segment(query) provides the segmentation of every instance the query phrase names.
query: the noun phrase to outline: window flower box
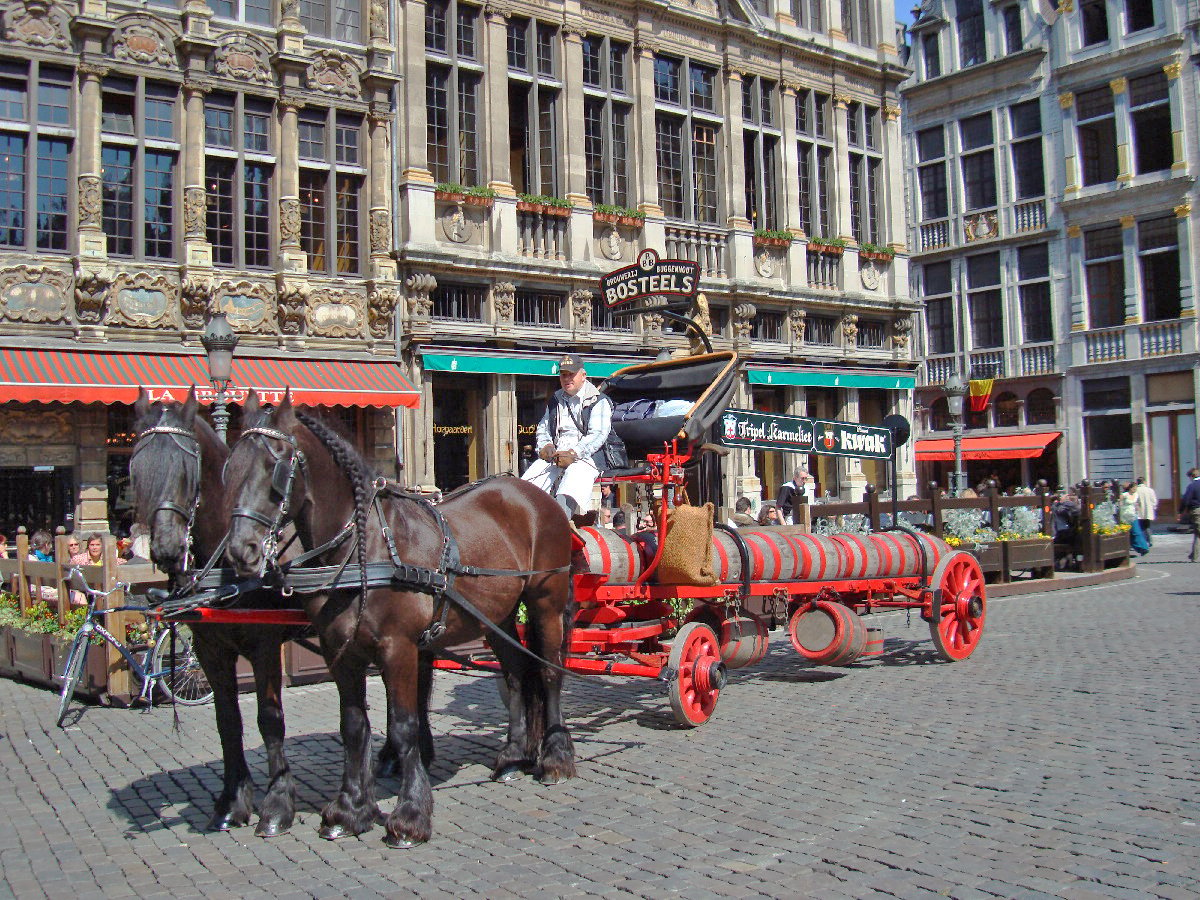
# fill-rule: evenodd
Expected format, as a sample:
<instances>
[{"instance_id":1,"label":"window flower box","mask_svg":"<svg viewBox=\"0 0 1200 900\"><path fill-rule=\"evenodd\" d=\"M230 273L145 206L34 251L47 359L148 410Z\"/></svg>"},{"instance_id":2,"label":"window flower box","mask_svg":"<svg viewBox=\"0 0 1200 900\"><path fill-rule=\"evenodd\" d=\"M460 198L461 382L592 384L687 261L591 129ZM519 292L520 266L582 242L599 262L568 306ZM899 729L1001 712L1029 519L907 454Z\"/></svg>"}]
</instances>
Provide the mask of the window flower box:
<instances>
[{"instance_id":1,"label":"window flower box","mask_svg":"<svg viewBox=\"0 0 1200 900\"><path fill-rule=\"evenodd\" d=\"M807 245L808 252L827 255L840 256L844 253L845 243L829 243L810 240Z\"/></svg>"},{"instance_id":2,"label":"window flower box","mask_svg":"<svg viewBox=\"0 0 1200 900\"><path fill-rule=\"evenodd\" d=\"M876 245L869 243L864 243L860 245L858 250L860 258L879 262L888 263L894 258L894 252L890 247Z\"/></svg>"},{"instance_id":3,"label":"window flower box","mask_svg":"<svg viewBox=\"0 0 1200 900\"><path fill-rule=\"evenodd\" d=\"M626 227L639 229L643 227L644 223L644 217L629 215L622 215L618 217L617 224Z\"/></svg>"},{"instance_id":4,"label":"window flower box","mask_svg":"<svg viewBox=\"0 0 1200 900\"><path fill-rule=\"evenodd\" d=\"M753 236L753 241L756 247L768 247L785 248L790 246L794 236L788 231L769 229L755 229Z\"/></svg>"},{"instance_id":5,"label":"window flower box","mask_svg":"<svg viewBox=\"0 0 1200 900\"><path fill-rule=\"evenodd\" d=\"M517 212L522 212L526 213L539 214L544 211L544 206L539 202L524 200L518 200L517 205Z\"/></svg>"},{"instance_id":6,"label":"window flower box","mask_svg":"<svg viewBox=\"0 0 1200 900\"><path fill-rule=\"evenodd\" d=\"M620 223L620 217L617 213L609 212L593 211L593 221L598 223L615 225Z\"/></svg>"},{"instance_id":7,"label":"window flower box","mask_svg":"<svg viewBox=\"0 0 1200 900\"><path fill-rule=\"evenodd\" d=\"M490 209L493 205L494 201L493 197L480 194L471 194L469 193L464 196L463 201L466 205L473 206L483 209Z\"/></svg>"},{"instance_id":8,"label":"window flower box","mask_svg":"<svg viewBox=\"0 0 1200 900\"><path fill-rule=\"evenodd\" d=\"M547 204L543 204L542 209L542 214L548 216L565 218L571 215L571 206L562 206Z\"/></svg>"}]
</instances>

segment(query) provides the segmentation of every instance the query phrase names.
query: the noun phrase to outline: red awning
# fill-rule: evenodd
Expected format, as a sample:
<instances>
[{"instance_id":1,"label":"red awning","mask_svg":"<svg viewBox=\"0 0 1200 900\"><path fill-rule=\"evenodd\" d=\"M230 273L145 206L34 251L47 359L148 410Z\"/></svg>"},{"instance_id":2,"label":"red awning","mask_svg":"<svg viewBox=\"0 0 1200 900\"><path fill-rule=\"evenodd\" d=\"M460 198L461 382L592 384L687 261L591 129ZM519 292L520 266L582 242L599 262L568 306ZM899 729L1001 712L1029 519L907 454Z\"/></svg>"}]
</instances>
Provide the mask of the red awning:
<instances>
[{"instance_id":1,"label":"red awning","mask_svg":"<svg viewBox=\"0 0 1200 900\"><path fill-rule=\"evenodd\" d=\"M1039 457L1053 440L1061 435L1060 431L974 437L964 437L962 441L962 457L969 460L1015 459ZM954 439L919 439L915 444L916 461L954 461Z\"/></svg>"},{"instance_id":2,"label":"red awning","mask_svg":"<svg viewBox=\"0 0 1200 900\"><path fill-rule=\"evenodd\" d=\"M148 388L153 399L184 400L190 387L195 384L200 401L210 403L215 394L208 380L206 358L200 354L133 353L15 349L0 348L0 401L133 403L141 386ZM252 387L269 403L279 402L289 387L295 403L306 405L396 407L418 407L419 393L401 372L396 362L360 362L356 361L235 357L229 394L232 402L241 402Z\"/></svg>"}]
</instances>

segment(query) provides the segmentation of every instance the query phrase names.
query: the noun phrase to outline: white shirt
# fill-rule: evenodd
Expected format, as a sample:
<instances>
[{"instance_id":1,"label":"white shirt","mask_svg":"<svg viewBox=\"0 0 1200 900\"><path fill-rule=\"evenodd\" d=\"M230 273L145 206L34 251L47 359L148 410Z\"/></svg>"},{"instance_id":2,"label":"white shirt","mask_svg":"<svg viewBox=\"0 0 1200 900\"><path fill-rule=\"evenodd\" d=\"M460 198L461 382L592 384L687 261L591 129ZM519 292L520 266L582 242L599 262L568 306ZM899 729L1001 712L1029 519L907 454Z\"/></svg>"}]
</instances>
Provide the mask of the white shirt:
<instances>
[{"instance_id":1,"label":"white shirt","mask_svg":"<svg viewBox=\"0 0 1200 900\"><path fill-rule=\"evenodd\" d=\"M536 444L538 448L550 443L559 451L574 450L580 460L589 460L606 443L611 428L612 404L592 383L586 381L574 397L568 396L561 389L555 392L552 402L559 405L555 435L549 434L549 407L537 427ZM592 406L587 425L587 434L581 434L575 420L582 421L584 406Z\"/></svg>"}]
</instances>

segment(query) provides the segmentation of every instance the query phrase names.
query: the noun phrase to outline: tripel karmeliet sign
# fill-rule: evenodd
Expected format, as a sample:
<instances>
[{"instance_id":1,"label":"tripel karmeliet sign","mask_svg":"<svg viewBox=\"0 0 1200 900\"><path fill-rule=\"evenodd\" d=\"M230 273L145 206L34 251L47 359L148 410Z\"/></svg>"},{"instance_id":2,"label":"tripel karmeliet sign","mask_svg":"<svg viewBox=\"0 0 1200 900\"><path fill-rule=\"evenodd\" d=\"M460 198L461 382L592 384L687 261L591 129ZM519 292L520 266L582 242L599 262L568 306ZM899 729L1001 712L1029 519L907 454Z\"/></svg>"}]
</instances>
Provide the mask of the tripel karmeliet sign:
<instances>
[{"instance_id":1,"label":"tripel karmeliet sign","mask_svg":"<svg viewBox=\"0 0 1200 900\"><path fill-rule=\"evenodd\" d=\"M884 459L891 459L891 434L886 428L829 420L816 420L802 417L735 409L728 409L721 419L720 438L723 445L758 450L773 450L839 456Z\"/></svg>"},{"instance_id":2,"label":"tripel karmeliet sign","mask_svg":"<svg viewBox=\"0 0 1200 900\"><path fill-rule=\"evenodd\" d=\"M635 264L612 272L600 279L600 287L605 304L611 308L640 299L655 296L678 297L691 300L696 294L699 284L699 264L688 260L672 259L660 259L656 251L647 249L641 252Z\"/></svg>"}]
</instances>

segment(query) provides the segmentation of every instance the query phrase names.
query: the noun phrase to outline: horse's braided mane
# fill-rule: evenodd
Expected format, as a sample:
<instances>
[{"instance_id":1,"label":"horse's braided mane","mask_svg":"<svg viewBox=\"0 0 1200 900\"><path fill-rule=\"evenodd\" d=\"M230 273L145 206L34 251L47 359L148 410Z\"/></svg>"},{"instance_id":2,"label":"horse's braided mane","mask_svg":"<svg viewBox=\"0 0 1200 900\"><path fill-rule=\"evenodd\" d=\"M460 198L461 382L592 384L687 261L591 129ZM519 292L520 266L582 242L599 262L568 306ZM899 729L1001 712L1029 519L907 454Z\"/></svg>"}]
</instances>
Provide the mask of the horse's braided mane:
<instances>
[{"instance_id":1,"label":"horse's braided mane","mask_svg":"<svg viewBox=\"0 0 1200 900\"><path fill-rule=\"evenodd\" d=\"M328 424L306 413L297 411L297 419L306 426L330 453L334 461L350 481L354 495L354 519L358 537L356 542L357 560L361 575L360 587L361 593L358 611L360 619L368 588L367 577L367 531L368 519L367 498L376 474L354 447ZM360 622L356 617L355 633Z\"/></svg>"}]
</instances>

